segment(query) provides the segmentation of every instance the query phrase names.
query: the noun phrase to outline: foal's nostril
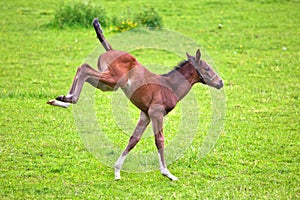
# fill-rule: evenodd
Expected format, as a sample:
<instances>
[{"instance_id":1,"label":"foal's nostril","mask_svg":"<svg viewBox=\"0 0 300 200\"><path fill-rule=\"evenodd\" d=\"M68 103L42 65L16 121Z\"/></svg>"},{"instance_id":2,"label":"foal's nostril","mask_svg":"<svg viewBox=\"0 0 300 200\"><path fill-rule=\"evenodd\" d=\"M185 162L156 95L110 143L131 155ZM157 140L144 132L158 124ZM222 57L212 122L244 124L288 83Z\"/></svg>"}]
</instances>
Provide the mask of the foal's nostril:
<instances>
[{"instance_id":1,"label":"foal's nostril","mask_svg":"<svg viewBox=\"0 0 300 200\"><path fill-rule=\"evenodd\" d=\"M217 89L221 89L223 86L224 85L222 80L221 79L217 86Z\"/></svg>"}]
</instances>

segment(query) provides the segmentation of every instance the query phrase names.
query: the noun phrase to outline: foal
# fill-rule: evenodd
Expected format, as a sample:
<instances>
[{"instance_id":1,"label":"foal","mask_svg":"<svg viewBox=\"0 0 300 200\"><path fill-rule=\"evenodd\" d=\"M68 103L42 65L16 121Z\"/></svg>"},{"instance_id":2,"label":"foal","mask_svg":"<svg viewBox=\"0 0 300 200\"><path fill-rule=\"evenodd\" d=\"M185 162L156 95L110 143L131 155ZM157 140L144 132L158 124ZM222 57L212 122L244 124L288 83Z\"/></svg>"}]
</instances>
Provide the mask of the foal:
<instances>
[{"instance_id":1,"label":"foal","mask_svg":"<svg viewBox=\"0 0 300 200\"><path fill-rule=\"evenodd\" d=\"M80 93L84 83L87 82L93 86L103 91L112 91L121 88L125 94L135 106L141 110L140 114L140 118L127 146L119 158L114 165L115 173L115 180L121 179L120 172L123 164L126 157L139 141L146 128L151 121L157 149L158 149L160 169L162 174L172 180L179 180L168 171L164 156L163 117L169 113L176 105L190 90L194 83L200 82L219 89L223 87L223 81L212 69L205 61L201 60L201 54L199 48L194 56L187 54L187 60L182 63L176 68L167 74L161 75L154 74L141 65L131 54L117 50L113 50L102 34L98 21L94 20L94 26L99 40L107 51L98 58L98 71L94 69L88 64L82 64L77 70L73 83L67 96L62 95L53 100L49 100L47 103L54 106L67 107L72 103L75 104L79 99Z\"/></svg>"}]
</instances>

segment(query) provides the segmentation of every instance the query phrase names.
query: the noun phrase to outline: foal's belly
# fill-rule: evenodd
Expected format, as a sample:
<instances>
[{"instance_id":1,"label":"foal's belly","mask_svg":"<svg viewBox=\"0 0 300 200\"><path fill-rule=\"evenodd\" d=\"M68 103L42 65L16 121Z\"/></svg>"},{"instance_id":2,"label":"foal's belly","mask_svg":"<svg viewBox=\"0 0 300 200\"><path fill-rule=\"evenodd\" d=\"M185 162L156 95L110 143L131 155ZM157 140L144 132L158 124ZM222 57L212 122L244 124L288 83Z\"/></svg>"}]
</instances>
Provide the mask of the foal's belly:
<instances>
[{"instance_id":1,"label":"foal's belly","mask_svg":"<svg viewBox=\"0 0 300 200\"><path fill-rule=\"evenodd\" d=\"M174 92L169 88L158 84L152 83L150 84L145 84L140 87L134 91L130 97L128 97L134 105L138 107L142 112L148 113L150 106L154 106L156 105L163 106L165 110L165 115L169 112L176 106L178 99Z\"/></svg>"}]
</instances>

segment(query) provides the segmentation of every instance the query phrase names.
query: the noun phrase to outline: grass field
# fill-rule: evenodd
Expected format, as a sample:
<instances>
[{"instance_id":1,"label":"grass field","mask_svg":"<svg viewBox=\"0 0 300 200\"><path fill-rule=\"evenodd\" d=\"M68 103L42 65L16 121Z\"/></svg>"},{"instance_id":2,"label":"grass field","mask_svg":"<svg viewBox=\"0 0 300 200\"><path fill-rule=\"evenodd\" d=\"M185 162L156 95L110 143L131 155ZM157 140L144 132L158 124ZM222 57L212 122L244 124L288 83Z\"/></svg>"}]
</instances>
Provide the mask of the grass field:
<instances>
[{"instance_id":1,"label":"grass field","mask_svg":"<svg viewBox=\"0 0 300 200\"><path fill-rule=\"evenodd\" d=\"M87 150L76 129L72 109L63 109L47 106L46 101L59 95L67 93L77 67L98 44L93 28L54 29L47 26L52 19L59 3L53 0L45 1L18 1L0 1L1 44L0 68L0 199L300 199L300 193L300 107L300 58L300 4L299 0L281 1L274 0L202 1L153 1L146 4L155 8L162 17L164 28L175 30L195 40L209 53L225 83L226 101L226 112L225 127L214 149L204 158L197 158L198 140L194 141L183 157L169 165L169 169L179 178L179 182L171 182L159 174L159 170L146 173L137 173L123 172L121 181L114 181L113 170L99 161ZM106 9L109 16L113 16L126 9L139 10L145 5L144 1L93 1L94 5L101 4ZM155 59L169 65L171 70L179 61L163 55L156 55ZM201 98L210 100L205 86L197 85L192 89ZM143 62L151 62L148 54L136 52L137 58ZM104 109L109 102L108 98L103 98L96 103ZM210 116L204 109L202 125L206 127ZM104 128L114 132L117 128L110 129L110 119ZM107 28L105 33L108 39L114 36ZM207 133L199 131L199 139ZM103 96L98 91L96 96ZM127 138L122 145L126 145ZM220 23L222 28L217 28Z\"/></svg>"}]
</instances>

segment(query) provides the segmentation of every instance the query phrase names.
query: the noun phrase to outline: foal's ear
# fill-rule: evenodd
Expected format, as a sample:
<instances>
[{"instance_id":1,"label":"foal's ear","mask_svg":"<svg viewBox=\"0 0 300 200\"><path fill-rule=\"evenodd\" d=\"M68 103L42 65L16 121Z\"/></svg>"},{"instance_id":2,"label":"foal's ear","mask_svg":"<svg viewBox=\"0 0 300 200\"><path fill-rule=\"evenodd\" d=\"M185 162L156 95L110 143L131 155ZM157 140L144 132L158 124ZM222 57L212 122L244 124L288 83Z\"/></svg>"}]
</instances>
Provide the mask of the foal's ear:
<instances>
[{"instance_id":1,"label":"foal's ear","mask_svg":"<svg viewBox=\"0 0 300 200\"><path fill-rule=\"evenodd\" d=\"M188 52L186 52L187 58L189 62L195 62L195 57L190 55Z\"/></svg>"},{"instance_id":2,"label":"foal's ear","mask_svg":"<svg viewBox=\"0 0 300 200\"><path fill-rule=\"evenodd\" d=\"M199 48L196 52L196 58L195 56L196 60L196 63L199 63L200 62L201 54L200 49Z\"/></svg>"}]
</instances>

